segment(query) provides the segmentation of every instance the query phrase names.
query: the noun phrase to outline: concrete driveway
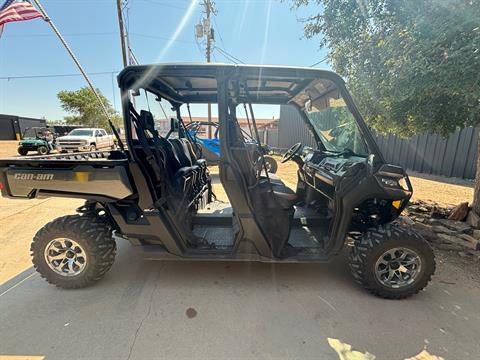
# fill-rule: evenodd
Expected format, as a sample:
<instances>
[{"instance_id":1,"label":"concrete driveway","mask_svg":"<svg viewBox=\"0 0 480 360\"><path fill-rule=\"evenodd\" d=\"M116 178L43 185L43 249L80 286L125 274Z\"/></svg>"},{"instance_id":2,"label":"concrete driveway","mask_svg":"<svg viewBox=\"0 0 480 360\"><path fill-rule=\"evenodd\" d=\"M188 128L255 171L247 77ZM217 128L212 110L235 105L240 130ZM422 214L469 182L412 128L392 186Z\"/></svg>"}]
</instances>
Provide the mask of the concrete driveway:
<instances>
[{"instance_id":1,"label":"concrete driveway","mask_svg":"<svg viewBox=\"0 0 480 360\"><path fill-rule=\"evenodd\" d=\"M115 265L104 279L92 287L79 290L62 290L48 284L30 268L0 287L0 355L34 355L51 359L179 359L183 358L224 359L292 358L325 359L372 359L371 353L378 359L406 359L424 351L447 359L478 359L480 352L480 290L478 284L460 269L449 263L439 263L437 275L427 290L408 300L391 301L375 298L356 285L348 273L344 255L330 264L287 264L275 265L256 263L170 262L145 260L141 250L122 241ZM355 351L367 354L362 357L338 357L337 352L348 349L350 343Z\"/></svg>"}]
</instances>

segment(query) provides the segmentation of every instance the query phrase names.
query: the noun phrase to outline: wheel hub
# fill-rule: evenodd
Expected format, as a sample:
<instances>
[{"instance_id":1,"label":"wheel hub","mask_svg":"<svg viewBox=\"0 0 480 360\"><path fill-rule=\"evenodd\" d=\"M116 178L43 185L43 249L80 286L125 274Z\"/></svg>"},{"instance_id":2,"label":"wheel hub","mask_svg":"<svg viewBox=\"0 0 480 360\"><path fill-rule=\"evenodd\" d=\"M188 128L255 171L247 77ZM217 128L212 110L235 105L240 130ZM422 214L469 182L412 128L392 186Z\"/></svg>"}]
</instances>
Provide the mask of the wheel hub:
<instances>
[{"instance_id":1,"label":"wheel hub","mask_svg":"<svg viewBox=\"0 0 480 360\"><path fill-rule=\"evenodd\" d=\"M412 284L417 278L421 269L421 258L414 250L402 247L396 247L398 248L393 248L383 253L375 265L375 275L378 281L384 286L392 288L400 288Z\"/></svg>"},{"instance_id":2,"label":"wheel hub","mask_svg":"<svg viewBox=\"0 0 480 360\"><path fill-rule=\"evenodd\" d=\"M50 241L45 248L45 260L50 269L63 276L75 276L81 273L85 268L87 261L87 257L85 251L76 241L66 238L58 238Z\"/></svg>"}]
</instances>

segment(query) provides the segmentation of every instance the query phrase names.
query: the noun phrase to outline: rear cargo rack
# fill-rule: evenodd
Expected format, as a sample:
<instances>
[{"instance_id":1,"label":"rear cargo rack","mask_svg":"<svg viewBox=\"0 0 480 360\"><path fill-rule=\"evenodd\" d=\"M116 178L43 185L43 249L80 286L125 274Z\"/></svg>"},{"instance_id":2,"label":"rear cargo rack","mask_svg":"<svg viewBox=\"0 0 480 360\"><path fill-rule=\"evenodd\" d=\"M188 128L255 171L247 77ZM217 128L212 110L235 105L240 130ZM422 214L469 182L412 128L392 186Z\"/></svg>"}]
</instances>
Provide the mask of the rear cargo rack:
<instances>
[{"instance_id":1,"label":"rear cargo rack","mask_svg":"<svg viewBox=\"0 0 480 360\"><path fill-rule=\"evenodd\" d=\"M109 159L112 154L118 155L122 155L121 158L124 158L125 156L122 152L114 150L115 151L104 151L86 152L70 153L50 154L46 155L24 156L20 158L16 157L11 159L34 160L70 160L68 161L77 160L90 160L105 159ZM115 158L119 159L119 156L115 156Z\"/></svg>"}]
</instances>

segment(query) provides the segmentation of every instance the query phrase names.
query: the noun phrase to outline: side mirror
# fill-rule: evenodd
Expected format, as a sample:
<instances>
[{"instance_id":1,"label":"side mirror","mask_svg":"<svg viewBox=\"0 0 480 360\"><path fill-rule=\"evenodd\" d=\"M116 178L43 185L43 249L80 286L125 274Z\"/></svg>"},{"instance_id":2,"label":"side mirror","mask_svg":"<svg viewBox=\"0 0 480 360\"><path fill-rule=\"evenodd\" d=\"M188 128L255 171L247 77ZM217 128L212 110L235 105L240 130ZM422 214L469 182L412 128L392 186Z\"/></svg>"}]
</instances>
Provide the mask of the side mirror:
<instances>
[{"instance_id":1,"label":"side mirror","mask_svg":"<svg viewBox=\"0 0 480 360\"><path fill-rule=\"evenodd\" d=\"M104 134L100 133L96 136L101 137L103 137L103 135Z\"/></svg>"}]
</instances>

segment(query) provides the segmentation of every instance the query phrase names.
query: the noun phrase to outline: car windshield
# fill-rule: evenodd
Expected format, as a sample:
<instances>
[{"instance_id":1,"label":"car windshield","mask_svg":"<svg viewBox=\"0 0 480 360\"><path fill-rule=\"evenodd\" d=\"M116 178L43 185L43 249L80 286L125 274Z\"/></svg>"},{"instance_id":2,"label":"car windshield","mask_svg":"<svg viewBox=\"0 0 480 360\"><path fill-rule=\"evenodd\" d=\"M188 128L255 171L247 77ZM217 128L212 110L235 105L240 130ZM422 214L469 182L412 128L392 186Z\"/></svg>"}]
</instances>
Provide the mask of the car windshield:
<instances>
[{"instance_id":1,"label":"car windshield","mask_svg":"<svg viewBox=\"0 0 480 360\"><path fill-rule=\"evenodd\" d=\"M356 121L353 115L348 108L343 98L336 98L334 91L331 96L324 96L314 101L308 101L305 107L305 113L317 134L325 147L328 151L339 153L344 152L352 152L358 156L368 156L368 149L361 135Z\"/></svg>"},{"instance_id":2,"label":"car windshield","mask_svg":"<svg viewBox=\"0 0 480 360\"><path fill-rule=\"evenodd\" d=\"M74 129L67 135L76 136L92 136L93 132L93 130L83 129Z\"/></svg>"}]
</instances>

